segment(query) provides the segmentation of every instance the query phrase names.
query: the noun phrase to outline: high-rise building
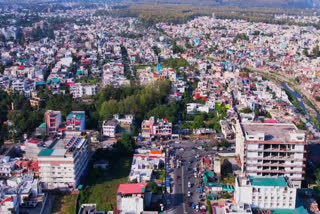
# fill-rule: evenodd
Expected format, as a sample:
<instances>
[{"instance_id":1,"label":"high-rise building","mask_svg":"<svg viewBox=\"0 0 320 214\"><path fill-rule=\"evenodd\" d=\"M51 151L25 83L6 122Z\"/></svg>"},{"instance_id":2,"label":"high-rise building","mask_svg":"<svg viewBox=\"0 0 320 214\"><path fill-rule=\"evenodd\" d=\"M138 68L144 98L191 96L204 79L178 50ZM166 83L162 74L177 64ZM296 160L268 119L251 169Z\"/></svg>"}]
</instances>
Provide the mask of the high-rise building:
<instances>
[{"instance_id":1,"label":"high-rise building","mask_svg":"<svg viewBox=\"0 0 320 214\"><path fill-rule=\"evenodd\" d=\"M294 124L269 123L241 123L237 122L236 127L236 154L240 159L242 171L248 175L260 177L274 177L283 176L291 179L294 187L299 188L301 187L301 183L304 179L306 162L306 149L307 143L305 137L305 133L297 128Z\"/></svg>"},{"instance_id":2,"label":"high-rise building","mask_svg":"<svg viewBox=\"0 0 320 214\"><path fill-rule=\"evenodd\" d=\"M69 188L76 188L80 183L80 181L87 167L89 159L89 152L87 136L78 132L72 131L70 132L66 131L62 138L55 139L53 143L47 148L42 149L38 155L38 159L40 170L40 176L41 180L44 184L44 189Z\"/></svg>"}]
</instances>

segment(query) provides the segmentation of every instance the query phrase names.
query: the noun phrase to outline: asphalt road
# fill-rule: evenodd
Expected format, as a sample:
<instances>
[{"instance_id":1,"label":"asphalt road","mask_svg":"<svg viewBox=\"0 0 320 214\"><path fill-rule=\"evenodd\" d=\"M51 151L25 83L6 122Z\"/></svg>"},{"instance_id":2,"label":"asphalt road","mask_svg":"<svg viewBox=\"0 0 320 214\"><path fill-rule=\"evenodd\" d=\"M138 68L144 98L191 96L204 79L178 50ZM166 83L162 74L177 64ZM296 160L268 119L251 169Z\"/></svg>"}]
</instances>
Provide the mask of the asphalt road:
<instances>
[{"instance_id":1,"label":"asphalt road","mask_svg":"<svg viewBox=\"0 0 320 214\"><path fill-rule=\"evenodd\" d=\"M201 162L196 160L196 155L202 156L206 154L213 154L213 151L206 151L193 148L200 146L200 143L197 143L189 141L184 141L178 144L174 143L168 144L170 156L167 160L166 166L168 165L170 158L177 156L181 156L182 160L182 166L179 168L174 168L170 175L172 179L172 192L170 195L171 201L171 205L166 207L166 213L171 214L175 214L198 213L194 208L186 206L189 203L193 203L198 204L200 201L198 193L197 188L200 182L200 178L195 178L193 169L198 166ZM186 196L189 190L191 193L191 197ZM188 187L188 182L192 183L191 184L191 188ZM205 204L205 200L201 203Z\"/></svg>"}]
</instances>

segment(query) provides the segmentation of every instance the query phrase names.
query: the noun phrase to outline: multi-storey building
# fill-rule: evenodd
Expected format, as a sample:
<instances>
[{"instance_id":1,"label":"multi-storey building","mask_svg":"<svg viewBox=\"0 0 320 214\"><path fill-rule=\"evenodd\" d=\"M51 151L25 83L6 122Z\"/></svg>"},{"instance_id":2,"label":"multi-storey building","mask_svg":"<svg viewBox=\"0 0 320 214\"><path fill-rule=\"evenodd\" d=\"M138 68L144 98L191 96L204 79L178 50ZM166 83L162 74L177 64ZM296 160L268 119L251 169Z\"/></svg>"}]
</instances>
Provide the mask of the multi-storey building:
<instances>
[{"instance_id":1,"label":"multi-storey building","mask_svg":"<svg viewBox=\"0 0 320 214\"><path fill-rule=\"evenodd\" d=\"M144 197L146 185L146 183L132 183L130 184L120 184L120 185L117 192L117 208L120 212L121 214L130 213L142 213L144 210Z\"/></svg>"},{"instance_id":2,"label":"multi-storey building","mask_svg":"<svg viewBox=\"0 0 320 214\"><path fill-rule=\"evenodd\" d=\"M1 195L0 202L0 213L12 214L19 213L19 208L20 210L19 204L19 200L16 194L12 195L7 194L9 195Z\"/></svg>"},{"instance_id":3,"label":"multi-storey building","mask_svg":"<svg viewBox=\"0 0 320 214\"><path fill-rule=\"evenodd\" d=\"M48 135L52 135L56 134L58 129L61 124L62 120L61 117L61 113L62 112L58 111L49 110L45 112L45 117L46 131Z\"/></svg>"},{"instance_id":4,"label":"multi-storey building","mask_svg":"<svg viewBox=\"0 0 320 214\"><path fill-rule=\"evenodd\" d=\"M127 114L123 116L125 117L122 117L118 114L114 114L113 116L115 120L116 120L121 124L119 125L127 126L131 126L133 124L134 120L134 115L132 114Z\"/></svg>"},{"instance_id":5,"label":"multi-storey building","mask_svg":"<svg viewBox=\"0 0 320 214\"><path fill-rule=\"evenodd\" d=\"M154 117L152 117L148 120L143 120L142 124L141 125L141 131L142 137L150 138L153 134L153 127L154 121Z\"/></svg>"},{"instance_id":6,"label":"multi-storey building","mask_svg":"<svg viewBox=\"0 0 320 214\"><path fill-rule=\"evenodd\" d=\"M156 123L153 126L153 135L155 136L166 137L170 137L172 134L172 123L171 123L166 119L158 119Z\"/></svg>"},{"instance_id":7,"label":"multi-storey building","mask_svg":"<svg viewBox=\"0 0 320 214\"><path fill-rule=\"evenodd\" d=\"M293 124L267 123L236 123L236 154L240 159L242 171L251 176L270 176L274 177L281 176L289 177L295 187L300 188L301 186L301 182L304 178L306 162L306 149L307 143L305 139L305 133L297 129L297 127Z\"/></svg>"},{"instance_id":8,"label":"multi-storey building","mask_svg":"<svg viewBox=\"0 0 320 214\"><path fill-rule=\"evenodd\" d=\"M113 119L111 120L107 120L103 121L102 128L103 136L111 137L115 137L116 131L119 124L119 122L117 120Z\"/></svg>"},{"instance_id":9,"label":"multi-storey building","mask_svg":"<svg viewBox=\"0 0 320 214\"><path fill-rule=\"evenodd\" d=\"M21 79L17 79L13 81L12 84L12 89L18 92L23 92L26 88L26 84L25 80Z\"/></svg>"},{"instance_id":10,"label":"multi-storey building","mask_svg":"<svg viewBox=\"0 0 320 214\"><path fill-rule=\"evenodd\" d=\"M283 177L278 177L274 178L270 177L260 177L248 176L242 175L237 177L235 183L235 187L234 198L238 204L244 203L245 204L250 204L252 207L264 209L295 209L296 205L296 189L293 185L290 180Z\"/></svg>"},{"instance_id":11,"label":"multi-storey building","mask_svg":"<svg viewBox=\"0 0 320 214\"><path fill-rule=\"evenodd\" d=\"M74 131L70 132L66 131L64 137L60 139L56 139L53 143L49 148L42 149L38 155L38 159L40 170L40 176L41 180L44 184L44 189L69 188L76 188L80 183L80 181L87 167L89 158L89 154L88 141L86 135L82 136L80 132L76 132Z\"/></svg>"},{"instance_id":12,"label":"multi-storey building","mask_svg":"<svg viewBox=\"0 0 320 214\"><path fill-rule=\"evenodd\" d=\"M83 111L73 111L67 116L66 123L66 129L69 130L85 130L85 112Z\"/></svg>"},{"instance_id":13,"label":"multi-storey building","mask_svg":"<svg viewBox=\"0 0 320 214\"><path fill-rule=\"evenodd\" d=\"M80 98L84 96L84 95L88 96L92 96L97 94L98 90L98 85L90 85L78 83L77 83L70 86L70 92L73 96L73 98Z\"/></svg>"},{"instance_id":14,"label":"multi-storey building","mask_svg":"<svg viewBox=\"0 0 320 214\"><path fill-rule=\"evenodd\" d=\"M142 133L142 137L146 137L147 138L155 136L162 137L171 137L172 133L172 123L171 123L166 119L158 119L156 123L153 116L148 120L144 120L142 123L141 127Z\"/></svg>"}]
</instances>

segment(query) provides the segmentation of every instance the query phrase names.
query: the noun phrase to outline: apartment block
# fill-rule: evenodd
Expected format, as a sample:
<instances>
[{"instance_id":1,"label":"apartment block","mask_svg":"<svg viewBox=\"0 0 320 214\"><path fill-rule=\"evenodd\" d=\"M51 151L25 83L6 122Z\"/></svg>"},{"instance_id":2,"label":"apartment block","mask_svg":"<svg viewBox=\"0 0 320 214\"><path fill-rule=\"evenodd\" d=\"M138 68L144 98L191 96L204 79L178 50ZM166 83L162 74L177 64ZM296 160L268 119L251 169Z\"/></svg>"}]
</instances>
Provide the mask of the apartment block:
<instances>
[{"instance_id":1,"label":"apartment block","mask_svg":"<svg viewBox=\"0 0 320 214\"><path fill-rule=\"evenodd\" d=\"M89 158L89 152L87 136L79 132L73 132L65 132L64 136L60 139L55 139L52 145L48 148L42 149L38 155L38 159L40 170L40 176L41 180L44 184L44 189L69 188L76 188L80 184L80 180L84 173L87 167Z\"/></svg>"},{"instance_id":2,"label":"apartment block","mask_svg":"<svg viewBox=\"0 0 320 214\"><path fill-rule=\"evenodd\" d=\"M103 136L111 137L115 137L115 136L119 122L115 119L111 119L113 120L107 120L103 121L102 126L102 132Z\"/></svg>"},{"instance_id":3,"label":"apartment block","mask_svg":"<svg viewBox=\"0 0 320 214\"><path fill-rule=\"evenodd\" d=\"M66 129L69 130L85 130L85 112L83 111L73 111L67 116L66 123Z\"/></svg>"},{"instance_id":4,"label":"apartment block","mask_svg":"<svg viewBox=\"0 0 320 214\"><path fill-rule=\"evenodd\" d=\"M45 117L46 131L48 135L52 135L56 134L58 129L62 122L61 116L61 112L59 111L57 111L49 110L45 112Z\"/></svg>"},{"instance_id":5,"label":"apartment block","mask_svg":"<svg viewBox=\"0 0 320 214\"><path fill-rule=\"evenodd\" d=\"M305 137L305 133L297 128L294 124L268 123L236 123L236 152L241 162L242 171L251 176L257 176L261 177L268 176L274 177L283 176L290 178L295 187L300 188L305 175L306 159L306 149L307 143Z\"/></svg>"},{"instance_id":6,"label":"apartment block","mask_svg":"<svg viewBox=\"0 0 320 214\"><path fill-rule=\"evenodd\" d=\"M235 183L235 187L234 198L238 204L244 203L245 204L250 204L253 208L268 209L295 209L296 205L296 189L289 179L282 177L275 177L277 178L269 177L264 177L246 176L242 175L237 177Z\"/></svg>"},{"instance_id":7,"label":"apartment block","mask_svg":"<svg viewBox=\"0 0 320 214\"><path fill-rule=\"evenodd\" d=\"M162 137L171 137L172 133L172 123L171 123L166 119L158 119L155 123L155 121L154 117L150 117L150 119L148 120L144 120L141 125L142 137L150 138L151 137L157 137L155 136Z\"/></svg>"}]
</instances>

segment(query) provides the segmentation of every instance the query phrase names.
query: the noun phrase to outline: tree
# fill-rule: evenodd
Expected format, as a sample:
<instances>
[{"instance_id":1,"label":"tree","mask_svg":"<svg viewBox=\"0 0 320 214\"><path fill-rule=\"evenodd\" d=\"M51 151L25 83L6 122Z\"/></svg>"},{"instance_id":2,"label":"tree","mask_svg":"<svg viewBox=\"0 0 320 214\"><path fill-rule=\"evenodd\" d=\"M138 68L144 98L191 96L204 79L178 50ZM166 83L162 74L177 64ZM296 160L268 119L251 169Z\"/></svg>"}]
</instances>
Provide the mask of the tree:
<instances>
[{"instance_id":1,"label":"tree","mask_svg":"<svg viewBox=\"0 0 320 214\"><path fill-rule=\"evenodd\" d=\"M218 147L227 148L229 147L229 142L225 139L223 140L219 143L218 142Z\"/></svg>"},{"instance_id":2,"label":"tree","mask_svg":"<svg viewBox=\"0 0 320 214\"><path fill-rule=\"evenodd\" d=\"M194 129L203 128L205 126L204 123L204 119L203 115L197 115L194 119L194 120L192 124L192 128Z\"/></svg>"},{"instance_id":3,"label":"tree","mask_svg":"<svg viewBox=\"0 0 320 214\"><path fill-rule=\"evenodd\" d=\"M117 101L112 99L113 100L106 101L103 103L99 112L100 118L104 119L108 119L112 118L113 115L117 113L118 113L119 106Z\"/></svg>"},{"instance_id":4,"label":"tree","mask_svg":"<svg viewBox=\"0 0 320 214\"><path fill-rule=\"evenodd\" d=\"M211 128L215 130L216 132L221 133L221 127L219 123L215 122L211 123L208 125L208 128Z\"/></svg>"},{"instance_id":5,"label":"tree","mask_svg":"<svg viewBox=\"0 0 320 214\"><path fill-rule=\"evenodd\" d=\"M123 134L120 139L119 139L115 145L116 152L123 155L129 155L133 154L135 148L135 144L134 140L131 136L127 134Z\"/></svg>"},{"instance_id":6,"label":"tree","mask_svg":"<svg viewBox=\"0 0 320 214\"><path fill-rule=\"evenodd\" d=\"M317 168L314 173L314 175L317 181L320 181L320 168Z\"/></svg>"},{"instance_id":7,"label":"tree","mask_svg":"<svg viewBox=\"0 0 320 214\"><path fill-rule=\"evenodd\" d=\"M232 164L226 159L224 159L224 160L221 167L221 177L222 179L229 176L230 173L231 175L232 171Z\"/></svg>"},{"instance_id":8,"label":"tree","mask_svg":"<svg viewBox=\"0 0 320 214\"><path fill-rule=\"evenodd\" d=\"M251 113L252 112L251 108L247 107L242 109L241 108L240 113Z\"/></svg>"}]
</instances>

